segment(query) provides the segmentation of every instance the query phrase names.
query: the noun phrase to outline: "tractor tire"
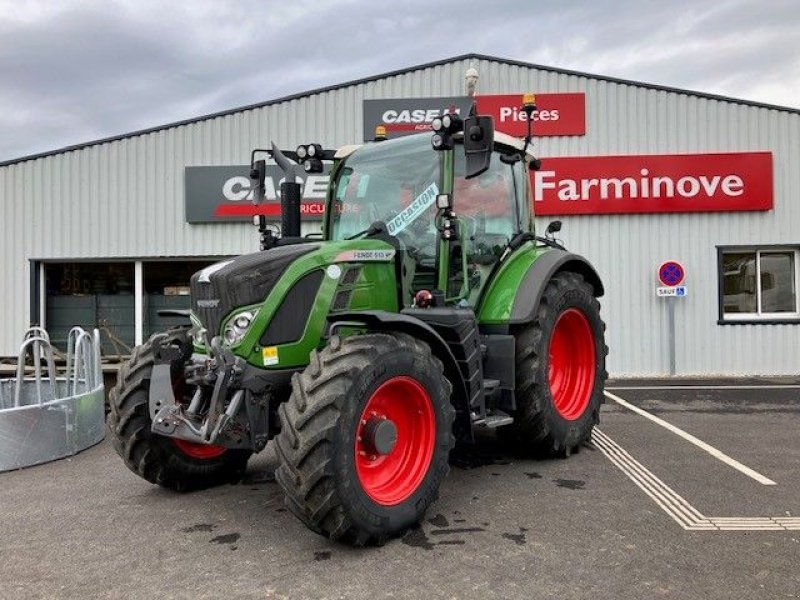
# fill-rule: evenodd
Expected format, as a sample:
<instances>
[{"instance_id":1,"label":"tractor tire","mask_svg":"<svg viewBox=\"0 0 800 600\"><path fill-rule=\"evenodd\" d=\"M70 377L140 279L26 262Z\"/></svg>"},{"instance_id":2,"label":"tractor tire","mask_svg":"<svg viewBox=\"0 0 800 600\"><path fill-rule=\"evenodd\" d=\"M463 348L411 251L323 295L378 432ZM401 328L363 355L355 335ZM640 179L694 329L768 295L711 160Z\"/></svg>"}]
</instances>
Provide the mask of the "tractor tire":
<instances>
[{"instance_id":1,"label":"tractor tire","mask_svg":"<svg viewBox=\"0 0 800 600\"><path fill-rule=\"evenodd\" d=\"M130 359L120 370L117 383L109 395L110 410L107 421L114 448L129 469L149 482L181 492L210 487L239 477L244 471L251 452L246 450L230 450L222 447L194 443L165 437L152 432L149 408L149 393L150 377L154 362L154 347L150 341L135 348ZM168 342L182 348L182 357L172 363L171 368L174 389L182 389L183 365L191 354L192 347L187 338L186 328L168 331Z\"/></svg>"},{"instance_id":2,"label":"tractor tire","mask_svg":"<svg viewBox=\"0 0 800 600\"><path fill-rule=\"evenodd\" d=\"M590 285L576 272L560 272L547 283L533 322L516 330L516 410L511 412L515 422L497 431L521 455L544 457L567 457L589 438L593 428L599 421L599 411L604 400L603 391L606 378L605 361L608 349L604 340L605 325L600 316L600 306Z\"/></svg>"},{"instance_id":3,"label":"tractor tire","mask_svg":"<svg viewBox=\"0 0 800 600\"><path fill-rule=\"evenodd\" d=\"M285 493L286 506L310 529L329 538L359 546L382 543L421 521L427 508L438 498L438 487L449 471L448 456L455 442L452 430L455 414L450 398L452 387L444 375L442 363L432 354L427 344L408 335L375 333L341 338L333 336L326 347L311 354L309 367L293 377L291 397L278 408L281 429L275 441L279 464L275 478Z\"/></svg>"}]
</instances>

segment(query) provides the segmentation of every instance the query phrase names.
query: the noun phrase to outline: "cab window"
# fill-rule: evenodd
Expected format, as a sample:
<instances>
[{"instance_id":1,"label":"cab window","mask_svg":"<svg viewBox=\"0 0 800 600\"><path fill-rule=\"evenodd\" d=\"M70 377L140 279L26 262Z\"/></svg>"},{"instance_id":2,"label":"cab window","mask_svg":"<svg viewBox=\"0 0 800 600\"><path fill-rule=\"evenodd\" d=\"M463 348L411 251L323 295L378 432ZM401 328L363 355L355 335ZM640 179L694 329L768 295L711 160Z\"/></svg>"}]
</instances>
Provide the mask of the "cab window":
<instances>
[{"instance_id":1,"label":"cab window","mask_svg":"<svg viewBox=\"0 0 800 600\"><path fill-rule=\"evenodd\" d=\"M479 176L469 179L464 178L466 160L463 153L456 151L455 156L455 172L453 192L454 210L463 224L464 234L464 247L458 252L465 252L467 260L467 300L473 307L486 280L510 241L521 229L521 210L524 197L524 170L522 161L504 161L501 152L494 152L489 169ZM457 268L458 261L451 261L451 270Z\"/></svg>"}]
</instances>

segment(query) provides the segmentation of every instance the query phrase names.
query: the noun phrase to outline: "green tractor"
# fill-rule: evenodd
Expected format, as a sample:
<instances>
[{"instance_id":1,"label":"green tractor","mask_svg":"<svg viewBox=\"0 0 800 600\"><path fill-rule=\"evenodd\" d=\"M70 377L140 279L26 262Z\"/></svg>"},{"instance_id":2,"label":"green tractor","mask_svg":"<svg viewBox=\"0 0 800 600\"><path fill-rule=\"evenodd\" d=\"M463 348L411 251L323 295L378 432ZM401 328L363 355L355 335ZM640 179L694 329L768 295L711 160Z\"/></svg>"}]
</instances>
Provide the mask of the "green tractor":
<instances>
[{"instance_id":1,"label":"green tractor","mask_svg":"<svg viewBox=\"0 0 800 600\"><path fill-rule=\"evenodd\" d=\"M279 464L275 473L289 509L315 533L356 545L381 543L421 521L449 470L448 457L455 444L473 444L478 429L495 429L518 453L566 457L588 439L598 420L606 375L604 329L597 298L603 294L602 282L587 260L566 250L553 236L561 224L552 222L544 238L534 234L529 172L541 163L529 152L530 140L495 133L490 116L446 114L433 122L433 132L330 150L313 143L290 151L254 151L251 175L257 196L263 196L266 162L255 157L267 152L286 173L281 187L282 237L274 237L261 220L262 251L208 266L191 278L191 325L159 334L135 349L112 392L109 422L115 448L131 470L151 483L178 490L200 489L241 475L250 456L274 441ZM321 172L325 162L331 165L322 238L300 237L300 190L295 171ZM522 107L529 115L535 105L529 97Z\"/></svg>"}]
</instances>

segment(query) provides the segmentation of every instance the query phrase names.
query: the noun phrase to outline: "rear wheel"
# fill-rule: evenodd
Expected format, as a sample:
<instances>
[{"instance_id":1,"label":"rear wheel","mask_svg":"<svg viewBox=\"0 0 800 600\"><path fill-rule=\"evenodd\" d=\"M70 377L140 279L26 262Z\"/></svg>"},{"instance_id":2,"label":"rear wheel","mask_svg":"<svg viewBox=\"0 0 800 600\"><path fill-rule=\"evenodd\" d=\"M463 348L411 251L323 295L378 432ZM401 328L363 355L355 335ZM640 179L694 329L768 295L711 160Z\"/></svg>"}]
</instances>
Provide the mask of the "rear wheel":
<instances>
[{"instance_id":1,"label":"rear wheel","mask_svg":"<svg viewBox=\"0 0 800 600\"><path fill-rule=\"evenodd\" d=\"M244 450L229 450L223 447L202 444L161 436L152 432L149 410L149 392L150 378L155 358L153 345L149 342L135 348L129 361L120 370L118 381L109 396L110 408L108 424L114 447L129 469L149 482L180 491L204 488L237 478L244 470L251 452ZM191 353L191 346L186 337L186 329L170 331L166 342L181 349L181 358L172 363L171 372L176 398L180 401L191 396L183 380L183 365Z\"/></svg>"},{"instance_id":2,"label":"rear wheel","mask_svg":"<svg viewBox=\"0 0 800 600\"><path fill-rule=\"evenodd\" d=\"M589 438L593 427L599 420L599 412L603 399L603 387L606 379L605 362L607 351L604 340L605 325L600 317L600 307L591 287L578 273L562 272L553 277L544 291L534 321L516 331L516 409L513 424L498 430L519 451L526 454L553 456L567 456Z\"/></svg>"},{"instance_id":3,"label":"rear wheel","mask_svg":"<svg viewBox=\"0 0 800 600\"><path fill-rule=\"evenodd\" d=\"M279 408L281 430L275 441L280 463L275 477L285 493L287 506L311 529L332 539L359 545L382 542L420 521L429 505L437 498L439 485L448 471L448 456L454 442L452 427L455 412L450 402L451 385L444 376L441 362L434 357L426 344L407 335L366 334L341 339L335 335L324 349L312 353L310 364L302 374L294 376L291 398Z\"/></svg>"}]
</instances>

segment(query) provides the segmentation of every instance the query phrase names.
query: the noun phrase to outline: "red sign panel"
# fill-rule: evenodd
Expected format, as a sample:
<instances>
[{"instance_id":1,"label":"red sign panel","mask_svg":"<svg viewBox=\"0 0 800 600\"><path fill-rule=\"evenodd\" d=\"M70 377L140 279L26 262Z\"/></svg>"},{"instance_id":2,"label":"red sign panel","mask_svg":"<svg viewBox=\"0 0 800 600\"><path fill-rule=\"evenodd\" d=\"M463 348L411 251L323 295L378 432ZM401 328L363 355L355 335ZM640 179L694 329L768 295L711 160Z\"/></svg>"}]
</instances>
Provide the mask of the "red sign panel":
<instances>
[{"instance_id":1,"label":"red sign panel","mask_svg":"<svg viewBox=\"0 0 800 600\"><path fill-rule=\"evenodd\" d=\"M469 114L473 99L467 96L382 99L368 99L363 102L364 140L373 140L376 125L384 126L390 138L431 130L432 121L446 112L457 113L464 117ZM537 136L580 136L586 134L585 93L536 93L537 110L532 113L532 135ZM521 110L523 93L502 95L480 95L475 97L479 113L493 116L496 130L519 137L527 135L527 114Z\"/></svg>"},{"instance_id":2,"label":"red sign panel","mask_svg":"<svg viewBox=\"0 0 800 600\"><path fill-rule=\"evenodd\" d=\"M673 260L662 262L658 269L657 274L659 280L663 286L674 287L680 285L683 281L685 277L685 270L682 264Z\"/></svg>"},{"instance_id":3,"label":"red sign panel","mask_svg":"<svg viewBox=\"0 0 800 600\"><path fill-rule=\"evenodd\" d=\"M747 153L609 156L542 159L542 169L531 173L535 215L560 215L746 211L769 210L773 208L772 154L768 152Z\"/></svg>"},{"instance_id":4,"label":"red sign panel","mask_svg":"<svg viewBox=\"0 0 800 600\"><path fill-rule=\"evenodd\" d=\"M532 135L537 136L580 136L586 134L585 103L585 93L536 93L537 110L532 113ZM527 114L521 110L522 94L511 95L482 95L476 97L479 114L487 114L493 116L496 130L513 136L524 137L527 133Z\"/></svg>"}]
</instances>

